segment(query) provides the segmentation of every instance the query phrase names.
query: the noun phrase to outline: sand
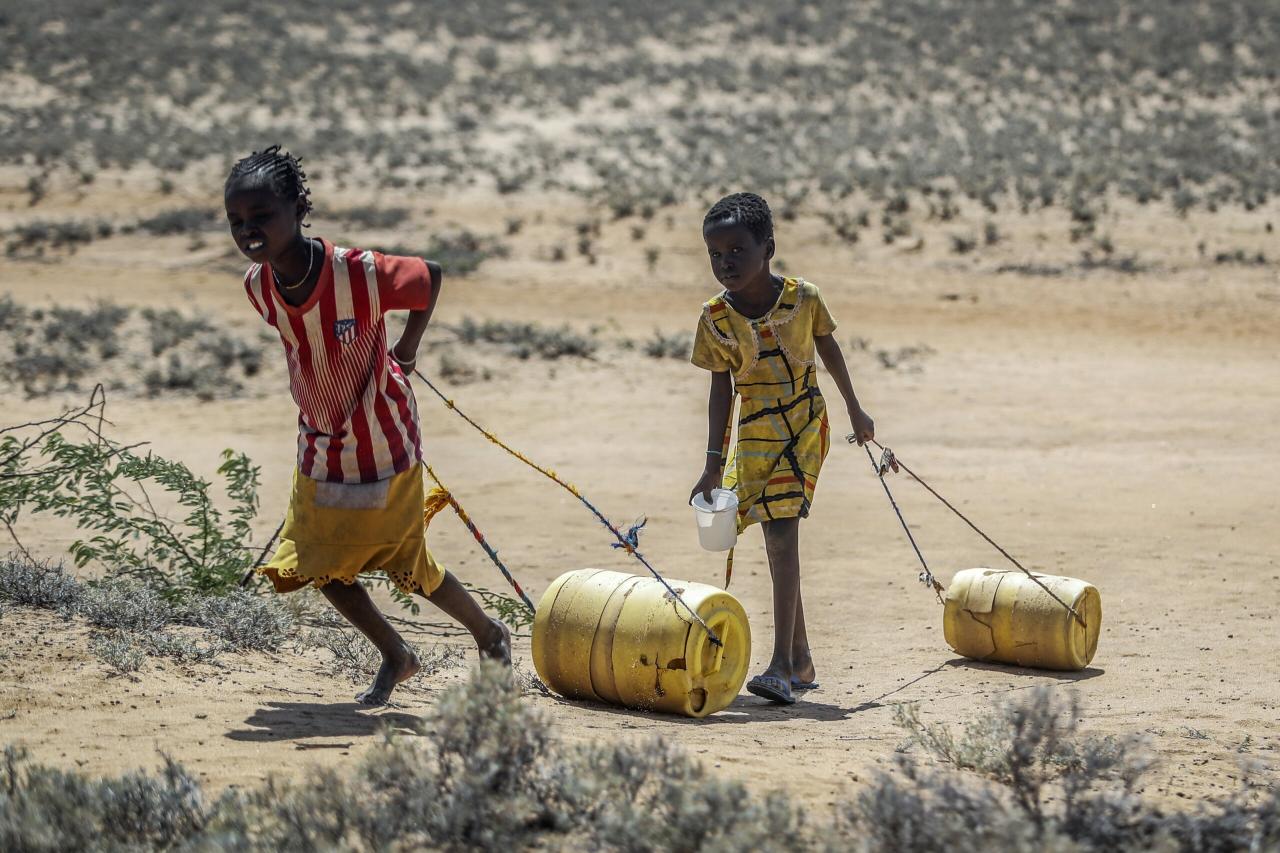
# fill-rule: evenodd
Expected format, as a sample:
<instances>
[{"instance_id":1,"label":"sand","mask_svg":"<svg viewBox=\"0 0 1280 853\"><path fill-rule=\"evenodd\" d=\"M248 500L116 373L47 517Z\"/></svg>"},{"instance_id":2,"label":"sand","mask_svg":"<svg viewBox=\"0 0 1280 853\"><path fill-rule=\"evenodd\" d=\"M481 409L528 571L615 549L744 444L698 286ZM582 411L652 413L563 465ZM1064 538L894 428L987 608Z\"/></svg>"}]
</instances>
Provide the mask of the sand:
<instances>
[{"instance_id":1,"label":"sand","mask_svg":"<svg viewBox=\"0 0 1280 853\"><path fill-rule=\"evenodd\" d=\"M1155 265L1136 276L1105 270L1042 277L993 272L999 264L1074 257L1064 220L1017 216L1004 225L1010 240L972 256L951 255L941 230L918 253L881 245L842 246L814 218L778 224L785 269L819 283L835 316L859 393L884 442L1010 551L1036 570L1088 579L1101 590L1105 621L1095 660L1084 672L1063 674L973 663L949 651L942 637L942 607L915 579L919 567L860 449L837 443L826 460L812 516L800 529L805 601L820 687L793 707L777 708L745 693L726 711L697 722L531 695L564 739L660 737L759 790L783 788L814 808L854 792L877 769L887 770L903 735L892 723L896 704L919 702L925 720L959 723L984 713L992 701L1041 685L1080 693L1087 732L1147 735L1160 759L1146 792L1162 801L1194 800L1233 786L1245 754L1276 768L1280 721L1280 461L1280 290L1273 267L1220 266L1198 256L1194 243L1265 245L1265 213L1187 221L1137 210L1121 217L1116 240ZM217 668L152 660L134 680L110 676L88 650L86 626L45 612L5 607L0 626L0 741L24 743L38 759L97 773L157 765L161 751L183 761L215 789L353 760L386 724L405 730L463 670L420 677L386 710L354 706L355 686L332 672L321 653L227 655ZM708 377L680 360L657 360L608 344L594 361L521 361L486 350L470 353L439 332L422 366L434 370L443 351L490 368L493 378L449 388L469 413L579 486L620 525L647 514L642 543L653 564L670 577L719 583L723 559L699 549L687 495L701 468ZM663 247L656 271L649 273L627 223L605 223L597 264L548 261L551 245L572 244L573 223L590 214L561 199L499 202L479 196L436 205L436 216L490 230L508 214L528 217L507 259L490 261L470 279L449 281L435 319L451 324L467 315L599 328L603 340L690 331L710 287L691 207L658 214L646 239ZM419 388L428 458L535 597L562 571L589 566L637 570L574 500L489 445ZM126 237L95 243L58 262L8 262L0 273L0 292L32 305L107 297L120 302L194 308L250 331L256 322L220 234L189 254L182 239ZM261 536L269 535L284 509L296 416L277 366L261 395L204 404L186 397L111 396L108 411L121 441L149 441L156 451L210 474L224 446L246 451L263 469ZM1000 556L902 475L890 483L930 565L944 583L962 568L1002 565ZM752 619L755 670L770 657L770 583L757 528L739 542L734 587ZM432 550L465 580L499 589L502 581L454 518L441 514L431 529ZM75 532L46 520L26 518L17 531L33 553L60 558ZM31 400L6 387L0 393L6 423L48 414L78 395ZM924 346L930 351L889 370L874 353ZM835 433L848 429L837 394L827 381ZM464 641L414 632L422 645ZM320 217L315 232L338 238Z\"/></svg>"}]
</instances>

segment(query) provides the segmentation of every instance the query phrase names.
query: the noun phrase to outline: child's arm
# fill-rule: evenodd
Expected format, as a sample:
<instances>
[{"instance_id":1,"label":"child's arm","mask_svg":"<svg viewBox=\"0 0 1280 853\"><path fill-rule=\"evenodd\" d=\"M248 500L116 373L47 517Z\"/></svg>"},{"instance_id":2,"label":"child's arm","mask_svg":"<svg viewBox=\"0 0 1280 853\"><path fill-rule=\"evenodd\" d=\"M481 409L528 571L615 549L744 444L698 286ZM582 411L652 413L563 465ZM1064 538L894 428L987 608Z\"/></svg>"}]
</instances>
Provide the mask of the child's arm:
<instances>
[{"instance_id":1,"label":"child's arm","mask_svg":"<svg viewBox=\"0 0 1280 853\"><path fill-rule=\"evenodd\" d=\"M690 502L696 494L701 493L706 501L710 502L710 489L720 487L723 445L730 414L733 396L733 387L731 375L726 371L717 371L712 373L712 379L708 402L708 431L706 459L703 472L690 495Z\"/></svg>"},{"instance_id":2,"label":"child's arm","mask_svg":"<svg viewBox=\"0 0 1280 853\"><path fill-rule=\"evenodd\" d=\"M856 397L842 352L833 335L815 336L815 347L825 367L832 377L845 401L854 434L859 446L874 439L875 432L874 421L861 407Z\"/></svg>"},{"instance_id":3,"label":"child's arm","mask_svg":"<svg viewBox=\"0 0 1280 853\"><path fill-rule=\"evenodd\" d=\"M410 311L403 331L399 340L391 349L391 355L407 374L412 372L416 365L417 350L438 300L443 281L443 272L441 267L433 261L426 261L431 279L431 298L427 309Z\"/></svg>"}]
</instances>

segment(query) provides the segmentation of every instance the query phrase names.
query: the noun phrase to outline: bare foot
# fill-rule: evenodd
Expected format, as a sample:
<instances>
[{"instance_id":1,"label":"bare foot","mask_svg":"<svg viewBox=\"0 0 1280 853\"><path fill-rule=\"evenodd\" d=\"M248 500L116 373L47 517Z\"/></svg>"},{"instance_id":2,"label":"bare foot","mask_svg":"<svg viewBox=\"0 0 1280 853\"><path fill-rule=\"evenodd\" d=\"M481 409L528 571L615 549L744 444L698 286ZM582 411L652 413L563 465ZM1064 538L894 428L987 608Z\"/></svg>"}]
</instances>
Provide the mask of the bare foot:
<instances>
[{"instance_id":1,"label":"bare foot","mask_svg":"<svg viewBox=\"0 0 1280 853\"><path fill-rule=\"evenodd\" d=\"M481 659L494 660L510 668L512 661L510 635L509 629L501 620L491 619L491 629L489 637L483 642L478 642Z\"/></svg>"},{"instance_id":2,"label":"bare foot","mask_svg":"<svg viewBox=\"0 0 1280 853\"><path fill-rule=\"evenodd\" d=\"M384 656L383 662L370 688L355 697L358 703L369 705L386 705L391 694L396 686L412 677L419 671L421 664L417 656L408 645L402 645L401 653L392 657Z\"/></svg>"}]
</instances>

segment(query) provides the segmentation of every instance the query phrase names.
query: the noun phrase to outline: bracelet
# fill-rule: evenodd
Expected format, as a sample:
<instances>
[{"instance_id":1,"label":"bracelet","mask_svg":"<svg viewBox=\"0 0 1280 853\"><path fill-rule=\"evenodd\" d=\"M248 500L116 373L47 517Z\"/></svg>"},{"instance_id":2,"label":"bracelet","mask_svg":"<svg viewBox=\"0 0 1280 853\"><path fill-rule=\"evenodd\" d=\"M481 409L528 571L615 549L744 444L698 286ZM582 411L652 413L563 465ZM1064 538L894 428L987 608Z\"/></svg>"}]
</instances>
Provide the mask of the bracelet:
<instances>
[{"instance_id":1,"label":"bracelet","mask_svg":"<svg viewBox=\"0 0 1280 853\"><path fill-rule=\"evenodd\" d=\"M718 450L707 450L706 453L709 454L713 454L717 456L722 456L722 452Z\"/></svg>"}]
</instances>

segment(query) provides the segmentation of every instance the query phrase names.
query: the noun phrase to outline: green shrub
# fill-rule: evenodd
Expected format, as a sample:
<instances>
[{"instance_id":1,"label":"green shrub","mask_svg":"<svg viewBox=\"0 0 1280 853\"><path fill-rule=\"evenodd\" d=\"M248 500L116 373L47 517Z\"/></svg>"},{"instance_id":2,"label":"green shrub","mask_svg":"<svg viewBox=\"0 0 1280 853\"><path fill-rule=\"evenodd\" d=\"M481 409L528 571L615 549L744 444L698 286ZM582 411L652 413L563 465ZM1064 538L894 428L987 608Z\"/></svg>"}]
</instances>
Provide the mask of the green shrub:
<instances>
[{"instance_id":1,"label":"green shrub","mask_svg":"<svg viewBox=\"0 0 1280 853\"><path fill-rule=\"evenodd\" d=\"M78 567L96 561L114 578L130 577L141 581L170 601L232 591L255 558L250 548L251 524L257 513L258 468L244 455L225 450L219 471L232 507L225 511L214 505L210 483L196 476L184 465L149 454L141 456L100 433L103 398L98 391L86 408L35 424L0 429L0 521L11 528L22 512L44 513L73 520L88 536L72 543L70 550ZM158 511L151 495L157 488L186 513L178 520Z\"/></svg>"},{"instance_id":2,"label":"green shrub","mask_svg":"<svg viewBox=\"0 0 1280 853\"><path fill-rule=\"evenodd\" d=\"M142 457L107 440L71 441L56 431L44 437L37 448L30 448L10 465L27 468L20 477L0 478L0 518L11 523L23 509L68 518L92 535L72 543L70 551L78 567L96 561L115 577L134 577L174 601L197 595L232 591L254 559L248 547L257 507L258 468L244 455L225 450L220 471L233 506L225 513L214 505L208 482L194 475L185 465L149 454ZM146 492L147 486L168 493L187 514L175 521L157 512ZM8 446L0 440L0 453Z\"/></svg>"}]
</instances>

